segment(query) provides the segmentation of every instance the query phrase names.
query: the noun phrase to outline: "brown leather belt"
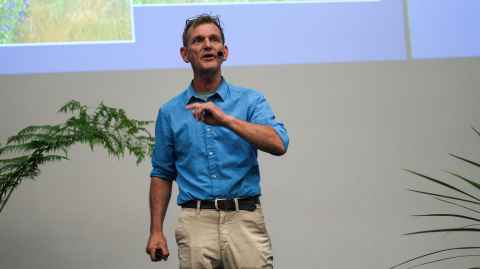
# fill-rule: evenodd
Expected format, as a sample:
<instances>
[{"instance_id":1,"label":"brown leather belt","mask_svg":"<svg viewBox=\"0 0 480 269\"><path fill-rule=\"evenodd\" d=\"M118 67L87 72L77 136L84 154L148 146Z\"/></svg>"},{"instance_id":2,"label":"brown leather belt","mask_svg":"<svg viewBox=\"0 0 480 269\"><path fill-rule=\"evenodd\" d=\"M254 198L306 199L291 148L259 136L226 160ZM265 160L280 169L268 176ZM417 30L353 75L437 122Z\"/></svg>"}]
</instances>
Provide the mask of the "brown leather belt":
<instances>
[{"instance_id":1,"label":"brown leather belt","mask_svg":"<svg viewBox=\"0 0 480 269\"><path fill-rule=\"evenodd\" d=\"M192 200L180 205L183 208L197 208L198 205L200 209L211 209L227 211L232 211L237 210L238 205L238 210L242 210L253 211L257 208L257 204L261 204L258 196L255 197L244 198L228 199L202 200L196 201L198 200Z\"/></svg>"}]
</instances>

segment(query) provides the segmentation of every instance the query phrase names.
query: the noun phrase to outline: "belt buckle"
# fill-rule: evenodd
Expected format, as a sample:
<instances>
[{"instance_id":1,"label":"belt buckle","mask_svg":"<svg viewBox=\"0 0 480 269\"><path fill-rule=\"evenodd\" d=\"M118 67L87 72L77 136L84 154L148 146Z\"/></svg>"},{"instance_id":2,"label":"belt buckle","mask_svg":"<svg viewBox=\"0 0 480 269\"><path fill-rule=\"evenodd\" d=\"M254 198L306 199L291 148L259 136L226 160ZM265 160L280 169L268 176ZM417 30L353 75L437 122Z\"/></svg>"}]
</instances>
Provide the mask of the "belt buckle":
<instances>
[{"instance_id":1,"label":"belt buckle","mask_svg":"<svg viewBox=\"0 0 480 269\"><path fill-rule=\"evenodd\" d=\"M215 198L214 201L215 208L218 212L220 209L218 206L218 201L225 201L228 199L222 198Z\"/></svg>"}]
</instances>

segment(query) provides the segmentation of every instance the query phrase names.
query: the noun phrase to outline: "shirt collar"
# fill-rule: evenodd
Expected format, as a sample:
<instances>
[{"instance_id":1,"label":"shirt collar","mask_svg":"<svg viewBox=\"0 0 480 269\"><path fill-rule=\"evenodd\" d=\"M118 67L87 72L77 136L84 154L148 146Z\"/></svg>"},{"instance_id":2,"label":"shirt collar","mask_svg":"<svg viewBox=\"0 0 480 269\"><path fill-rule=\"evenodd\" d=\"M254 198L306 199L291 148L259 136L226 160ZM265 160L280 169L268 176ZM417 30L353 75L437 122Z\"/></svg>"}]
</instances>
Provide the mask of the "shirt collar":
<instances>
[{"instance_id":1,"label":"shirt collar","mask_svg":"<svg viewBox=\"0 0 480 269\"><path fill-rule=\"evenodd\" d=\"M226 80L222 77L222 80L220 84L213 95L211 96L218 96L220 100L225 101L228 97L229 91L229 87L230 87ZM191 103L194 99L199 99L197 96L195 89L193 87L191 82L186 90L185 101L186 105L187 104Z\"/></svg>"}]
</instances>

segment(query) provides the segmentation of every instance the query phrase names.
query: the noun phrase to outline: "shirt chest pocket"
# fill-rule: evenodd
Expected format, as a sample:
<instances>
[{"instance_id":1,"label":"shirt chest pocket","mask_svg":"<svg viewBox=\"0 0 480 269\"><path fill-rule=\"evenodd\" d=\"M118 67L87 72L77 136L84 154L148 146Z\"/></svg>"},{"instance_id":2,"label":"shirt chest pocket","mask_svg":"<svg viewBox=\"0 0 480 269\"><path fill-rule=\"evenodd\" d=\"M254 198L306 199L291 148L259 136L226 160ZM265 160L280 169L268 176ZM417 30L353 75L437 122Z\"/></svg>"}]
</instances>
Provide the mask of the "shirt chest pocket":
<instances>
[{"instance_id":1,"label":"shirt chest pocket","mask_svg":"<svg viewBox=\"0 0 480 269\"><path fill-rule=\"evenodd\" d=\"M200 150L203 143L200 122L183 122L178 125L174 132L175 144L175 150L177 157L181 159L185 158L188 154L193 153L198 153Z\"/></svg>"}]
</instances>

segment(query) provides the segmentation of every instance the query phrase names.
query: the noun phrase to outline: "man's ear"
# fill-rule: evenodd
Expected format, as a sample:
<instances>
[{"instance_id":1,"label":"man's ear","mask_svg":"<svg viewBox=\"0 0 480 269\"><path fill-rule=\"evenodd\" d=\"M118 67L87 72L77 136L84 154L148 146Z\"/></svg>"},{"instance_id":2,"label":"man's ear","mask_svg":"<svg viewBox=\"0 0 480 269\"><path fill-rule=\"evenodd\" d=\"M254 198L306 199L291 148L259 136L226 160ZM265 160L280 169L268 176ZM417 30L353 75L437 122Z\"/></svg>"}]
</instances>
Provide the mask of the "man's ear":
<instances>
[{"instance_id":1,"label":"man's ear","mask_svg":"<svg viewBox=\"0 0 480 269\"><path fill-rule=\"evenodd\" d=\"M181 47L180 50L180 55L185 63L189 63L188 54L188 49L185 47Z\"/></svg>"},{"instance_id":2,"label":"man's ear","mask_svg":"<svg viewBox=\"0 0 480 269\"><path fill-rule=\"evenodd\" d=\"M229 52L228 47L227 45L224 45L224 50L223 48L224 57L223 55L224 61L227 60Z\"/></svg>"}]
</instances>

